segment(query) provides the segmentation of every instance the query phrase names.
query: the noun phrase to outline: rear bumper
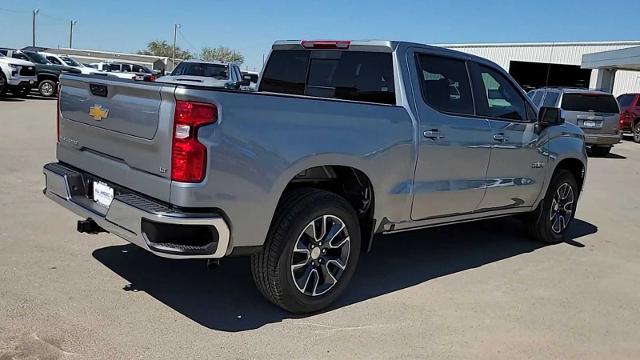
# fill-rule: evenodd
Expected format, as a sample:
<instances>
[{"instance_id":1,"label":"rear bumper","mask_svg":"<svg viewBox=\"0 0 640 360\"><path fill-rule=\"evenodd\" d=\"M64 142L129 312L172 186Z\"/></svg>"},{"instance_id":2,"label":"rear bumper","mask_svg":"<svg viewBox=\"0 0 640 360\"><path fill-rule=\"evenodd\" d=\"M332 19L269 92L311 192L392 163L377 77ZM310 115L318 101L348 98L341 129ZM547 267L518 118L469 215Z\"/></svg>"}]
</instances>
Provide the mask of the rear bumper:
<instances>
[{"instance_id":1,"label":"rear bumper","mask_svg":"<svg viewBox=\"0 0 640 360\"><path fill-rule=\"evenodd\" d=\"M96 203L86 195L94 177L59 163L51 163L44 166L43 170L46 186L43 192L50 199L81 217L93 219L101 228L161 257L172 258L220 258L230 253L230 230L224 218L216 214L208 213L182 212L168 207L162 203L143 197L131 192L124 193L117 191L111 205L107 208ZM185 234L193 233L203 234L200 230L205 229L206 234L211 234L210 242L196 246L172 241L159 241L155 237L169 232L180 234L183 228ZM197 228L197 232L186 231Z\"/></svg>"},{"instance_id":2,"label":"rear bumper","mask_svg":"<svg viewBox=\"0 0 640 360\"><path fill-rule=\"evenodd\" d=\"M610 146L619 143L621 140L621 135L591 134L585 134L585 143L588 145L597 145Z\"/></svg>"}]
</instances>

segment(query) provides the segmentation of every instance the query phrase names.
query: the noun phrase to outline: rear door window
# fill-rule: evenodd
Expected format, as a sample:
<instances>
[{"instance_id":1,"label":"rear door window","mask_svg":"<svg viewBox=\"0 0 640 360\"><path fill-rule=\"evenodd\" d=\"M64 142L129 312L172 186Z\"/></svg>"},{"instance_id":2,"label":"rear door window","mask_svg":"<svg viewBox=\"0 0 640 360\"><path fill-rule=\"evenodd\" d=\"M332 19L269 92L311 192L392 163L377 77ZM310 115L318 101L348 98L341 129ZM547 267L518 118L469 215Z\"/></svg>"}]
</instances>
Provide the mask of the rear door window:
<instances>
[{"instance_id":1,"label":"rear door window","mask_svg":"<svg viewBox=\"0 0 640 360\"><path fill-rule=\"evenodd\" d=\"M469 78L465 61L456 59L430 55L420 54L418 57L419 74L422 92L425 102L435 109L443 112L466 115L474 115L474 108Z\"/></svg>"},{"instance_id":2,"label":"rear door window","mask_svg":"<svg viewBox=\"0 0 640 360\"><path fill-rule=\"evenodd\" d=\"M50 62L57 65L62 65L62 63L56 58L52 56L46 56L46 59Z\"/></svg>"},{"instance_id":3,"label":"rear door window","mask_svg":"<svg viewBox=\"0 0 640 360\"><path fill-rule=\"evenodd\" d=\"M594 93L567 93L563 95L561 109L568 111L589 112L612 113L618 113L619 109L618 104L613 95Z\"/></svg>"},{"instance_id":4,"label":"rear door window","mask_svg":"<svg viewBox=\"0 0 640 360\"><path fill-rule=\"evenodd\" d=\"M547 107L555 107L557 101L559 97L559 93L554 91L551 91L547 92L543 102L542 106Z\"/></svg>"},{"instance_id":5,"label":"rear door window","mask_svg":"<svg viewBox=\"0 0 640 360\"><path fill-rule=\"evenodd\" d=\"M279 50L273 52L265 69L260 87L260 91L305 95L320 97L388 104L396 104L393 65L391 53L325 50Z\"/></svg>"},{"instance_id":6,"label":"rear door window","mask_svg":"<svg viewBox=\"0 0 640 360\"><path fill-rule=\"evenodd\" d=\"M532 100L533 102L536 106L540 106L540 104L544 94L544 91L536 91L536 92L534 95Z\"/></svg>"}]
</instances>

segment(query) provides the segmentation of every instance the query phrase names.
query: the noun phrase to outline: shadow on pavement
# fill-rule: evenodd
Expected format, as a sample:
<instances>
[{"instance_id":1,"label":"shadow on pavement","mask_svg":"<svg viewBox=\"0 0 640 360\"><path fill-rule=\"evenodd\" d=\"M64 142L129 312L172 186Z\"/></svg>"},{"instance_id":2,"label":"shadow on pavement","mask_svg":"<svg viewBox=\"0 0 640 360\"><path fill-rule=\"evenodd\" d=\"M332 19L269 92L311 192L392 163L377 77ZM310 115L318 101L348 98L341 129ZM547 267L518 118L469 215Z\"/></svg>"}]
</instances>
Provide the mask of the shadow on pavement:
<instances>
[{"instance_id":1,"label":"shadow on pavement","mask_svg":"<svg viewBox=\"0 0 640 360\"><path fill-rule=\"evenodd\" d=\"M122 290L129 291L143 291L185 316L210 329L233 332L255 329L267 324L281 321L288 318L300 317L283 311L267 302L257 291L251 277L248 258L234 258L224 259L220 268L213 271L207 271L204 261L164 259L151 254L132 244L97 249L92 253L96 259L130 283ZM359 302L429 281L433 279L534 251L544 246L527 238L520 222L512 218L499 219L409 232L381 237L375 243L372 253L361 256L355 276L347 290L332 309ZM577 247L583 247L578 238L597 232L597 227L589 223L576 219L569 230L567 242Z\"/></svg>"}]
</instances>

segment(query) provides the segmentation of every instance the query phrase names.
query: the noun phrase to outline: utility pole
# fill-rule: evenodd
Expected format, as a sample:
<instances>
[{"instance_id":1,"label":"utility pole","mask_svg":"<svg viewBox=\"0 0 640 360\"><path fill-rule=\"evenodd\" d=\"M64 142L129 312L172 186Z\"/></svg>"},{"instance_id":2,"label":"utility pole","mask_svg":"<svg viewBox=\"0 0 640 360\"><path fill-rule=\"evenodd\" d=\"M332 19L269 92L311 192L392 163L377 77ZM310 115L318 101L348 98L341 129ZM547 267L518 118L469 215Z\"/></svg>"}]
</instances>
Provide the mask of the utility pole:
<instances>
[{"instance_id":1,"label":"utility pole","mask_svg":"<svg viewBox=\"0 0 640 360\"><path fill-rule=\"evenodd\" d=\"M32 13L32 46L35 47L36 45L36 16L39 12L39 9L34 9Z\"/></svg>"},{"instance_id":2,"label":"utility pole","mask_svg":"<svg viewBox=\"0 0 640 360\"><path fill-rule=\"evenodd\" d=\"M180 29L180 24L174 24L173 41L172 61L173 68L175 68L176 49L176 45L177 31L179 27Z\"/></svg>"},{"instance_id":3,"label":"utility pole","mask_svg":"<svg viewBox=\"0 0 640 360\"><path fill-rule=\"evenodd\" d=\"M70 23L70 28L69 45L70 50L73 46L72 47L73 35L73 31L74 27L77 23L77 21L71 20Z\"/></svg>"}]
</instances>

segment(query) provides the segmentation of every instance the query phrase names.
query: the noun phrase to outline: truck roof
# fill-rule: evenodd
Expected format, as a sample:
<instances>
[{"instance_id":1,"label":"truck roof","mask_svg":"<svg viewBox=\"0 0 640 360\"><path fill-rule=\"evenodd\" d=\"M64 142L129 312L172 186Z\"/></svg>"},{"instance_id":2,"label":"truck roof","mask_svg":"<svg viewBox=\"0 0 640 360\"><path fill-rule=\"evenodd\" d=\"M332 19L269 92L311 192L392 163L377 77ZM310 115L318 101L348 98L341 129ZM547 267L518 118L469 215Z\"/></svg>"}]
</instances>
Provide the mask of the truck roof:
<instances>
[{"instance_id":1,"label":"truck roof","mask_svg":"<svg viewBox=\"0 0 640 360\"><path fill-rule=\"evenodd\" d=\"M291 50L314 49L330 49L358 51L381 52L393 52L400 48L408 48L413 47L434 50L442 54L476 61L482 63L493 63L487 59L471 54L436 46L413 42L371 39L366 39L362 40L276 40L272 46L272 50Z\"/></svg>"}]
</instances>

